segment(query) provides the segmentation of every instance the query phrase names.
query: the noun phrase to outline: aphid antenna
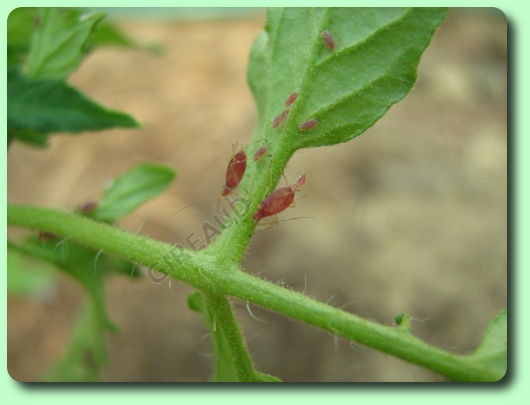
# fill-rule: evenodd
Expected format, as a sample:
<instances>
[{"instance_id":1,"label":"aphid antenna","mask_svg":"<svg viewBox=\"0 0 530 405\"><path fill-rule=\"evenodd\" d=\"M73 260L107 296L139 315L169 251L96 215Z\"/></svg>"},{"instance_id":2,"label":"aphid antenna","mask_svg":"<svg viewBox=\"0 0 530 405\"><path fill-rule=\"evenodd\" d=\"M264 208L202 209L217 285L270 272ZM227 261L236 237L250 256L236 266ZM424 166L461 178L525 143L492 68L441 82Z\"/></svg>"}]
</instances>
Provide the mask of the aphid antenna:
<instances>
[{"instance_id":1,"label":"aphid antenna","mask_svg":"<svg viewBox=\"0 0 530 405\"><path fill-rule=\"evenodd\" d=\"M279 221L279 225L280 224L284 222L295 220L302 219L316 219L315 217L307 216L302 216L298 217L294 217L286 219Z\"/></svg>"},{"instance_id":2,"label":"aphid antenna","mask_svg":"<svg viewBox=\"0 0 530 405\"><path fill-rule=\"evenodd\" d=\"M238 152L239 150L243 150L243 147L239 148L239 141L235 141L232 145L232 156Z\"/></svg>"},{"instance_id":3,"label":"aphid antenna","mask_svg":"<svg viewBox=\"0 0 530 405\"><path fill-rule=\"evenodd\" d=\"M213 197L209 197L200 199L190 203L182 207L175 211L171 214L173 216L190 207L191 206L195 205L199 205L207 201L218 200L219 200L224 197L222 196L217 196Z\"/></svg>"},{"instance_id":4,"label":"aphid antenna","mask_svg":"<svg viewBox=\"0 0 530 405\"><path fill-rule=\"evenodd\" d=\"M286 173L282 173L282 177L283 177L286 183L287 188L289 186L289 182L285 174Z\"/></svg>"},{"instance_id":5,"label":"aphid antenna","mask_svg":"<svg viewBox=\"0 0 530 405\"><path fill-rule=\"evenodd\" d=\"M317 219L314 217L306 216L302 216L300 217L296 217L280 220L279 221L277 217L270 222L266 223L261 222L257 225L262 225L265 227L263 228L255 231L254 234L271 229L275 226L278 225L278 226L285 222L301 219Z\"/></svg>"}]
</instances>

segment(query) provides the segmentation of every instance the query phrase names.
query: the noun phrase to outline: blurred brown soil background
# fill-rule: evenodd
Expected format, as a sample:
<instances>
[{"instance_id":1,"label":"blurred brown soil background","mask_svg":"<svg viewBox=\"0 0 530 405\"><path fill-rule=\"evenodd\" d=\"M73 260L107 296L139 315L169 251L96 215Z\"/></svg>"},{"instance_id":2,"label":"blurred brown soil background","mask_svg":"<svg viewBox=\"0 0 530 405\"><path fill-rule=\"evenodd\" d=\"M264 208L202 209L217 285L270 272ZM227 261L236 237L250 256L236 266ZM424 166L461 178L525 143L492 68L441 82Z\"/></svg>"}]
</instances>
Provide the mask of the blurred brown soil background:
<instances>
[{"instance_id":1,"label":"blurred brown soil background","mask_svg":"<svg viewBox=\"0 0 530 405\"><path fill-rule=\"evenodd\" d=\"M422 58L418 80L413 91L363 135L346 144L300 151L294 156L285 173L290 183L303 171L308 180L294 207L281 214L279 218L312 217L284 222L256 234L243 264L247 271L375 321L390 325L395 315L404 311L413 317L413 333L431 344L463 354L476 348L486 323L507 303L506 237L506 166L507 76L506 20L496 9L453 9ZM98 198L108 181L143 161L157 162L175 167L181 175L167 191L119 222L122 228L172 243L183 243L192 232L201 238L201 224L215 215L215 197L221 193L226 166L235 143L247 143L256 121L254 103L245 80L249 46L263 26L264 17L256 11L246 17L199 20L118 19L124 31L141 43L159 42L166 50L160 57L142 50L96 49L71 78L71 82L104 105L132 113L143 125L142 129L53 136L50 149L36 150L16 143L10 150L8 164L8 201L69 209L85 201ZM103 381L205 381L211 376L213 360L208 333L201 318L186 306L191 288L177 281L156 283L146 277L138 281L116 276L107 285L109 312L122 331L109 337L110 365L103 370ZM336 338L320 330L261 309L235 300L234 306L258 369L289 381L443 381L438 375L384 354ZM83 294L77 283L62 275L53 292L35 299L10 298L8 304L8 366L11 376L20 381L39 381L67 347L71 326ZM188 203L192 206L173 214Z\"/></svg>"}]
</instances>

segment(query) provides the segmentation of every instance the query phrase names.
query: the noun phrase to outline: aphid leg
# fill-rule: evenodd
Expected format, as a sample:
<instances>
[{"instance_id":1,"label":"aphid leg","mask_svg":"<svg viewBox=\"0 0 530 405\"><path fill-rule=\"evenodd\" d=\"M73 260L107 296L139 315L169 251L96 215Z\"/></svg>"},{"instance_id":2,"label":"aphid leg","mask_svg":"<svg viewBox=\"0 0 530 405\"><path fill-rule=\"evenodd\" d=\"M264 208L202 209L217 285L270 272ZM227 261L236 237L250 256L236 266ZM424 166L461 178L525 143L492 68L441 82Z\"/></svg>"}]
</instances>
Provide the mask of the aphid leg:
<instances>
[{"instance_id":1,"label":"aphid leg","mask_svg":"<svg viewBox=\"0 0 530 405\"><path fill-rule=\"evenodd\" d=\"M254 233L258 233L264 231L266 231L273 228L275 225L279 225L281 221L280 222L277 215L273 215L275 216L269 218L269 221L264 221L266 222L261 221L261 222L257 224L263 226L263 228L254 232Z\"/></svg>"},{"instance_id":2,"label":"aphid leg","mask_svg":"<svg viewBox=\"0 0 530 405\"><path fill-rule=\"evenodd\" d=\"M289 183L287 178L285 174L283 173L282 172L282 177L283 177L286 183L286 186L289 186Z\"/></svg>"},{"instance_id":3,"label":"aphid leg","mask_svg":"<svg viewBox=\"0 0 530 405\"><path fill-rule=\"evenodd\" d=\"M288 207L291 208L295 208L296 206L296 200L302 200L306 198L306 196L301 196L303 197L300 197L295 200L293 200L293 203Z\"/></svg>"}]
</instances>

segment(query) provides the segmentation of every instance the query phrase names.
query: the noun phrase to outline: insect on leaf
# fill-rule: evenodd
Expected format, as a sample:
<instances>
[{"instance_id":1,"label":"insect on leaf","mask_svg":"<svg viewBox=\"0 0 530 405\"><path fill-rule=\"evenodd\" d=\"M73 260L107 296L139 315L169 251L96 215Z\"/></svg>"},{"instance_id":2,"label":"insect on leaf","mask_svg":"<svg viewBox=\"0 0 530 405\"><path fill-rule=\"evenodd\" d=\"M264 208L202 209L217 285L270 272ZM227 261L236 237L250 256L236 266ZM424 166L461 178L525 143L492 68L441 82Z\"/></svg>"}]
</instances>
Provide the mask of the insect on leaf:
<instances>
[{"instance_id":1,"label":"insect on leaf","mask_svg":"<svg viewBox=\"0 0 530 405\"><path fill-rule=\"evenodd\" d=\"M252 47L248 72L248 81L257 103L260 129L266 129L281 112L290 94L296 92L298 96L288 120L292 124L287 126L292 143L292 149L329 145L347 141L362 133L371 126L395 103L402 99L410 90L416 79L416 70L422 53L430 41L435 30L446 16L446 9L440 8L283 8L269 10L265 29L258 37ZM319 125L302 125L303 132L299 134L299 125L308 122L315 122Z\"/></svg>"}]
</instances>

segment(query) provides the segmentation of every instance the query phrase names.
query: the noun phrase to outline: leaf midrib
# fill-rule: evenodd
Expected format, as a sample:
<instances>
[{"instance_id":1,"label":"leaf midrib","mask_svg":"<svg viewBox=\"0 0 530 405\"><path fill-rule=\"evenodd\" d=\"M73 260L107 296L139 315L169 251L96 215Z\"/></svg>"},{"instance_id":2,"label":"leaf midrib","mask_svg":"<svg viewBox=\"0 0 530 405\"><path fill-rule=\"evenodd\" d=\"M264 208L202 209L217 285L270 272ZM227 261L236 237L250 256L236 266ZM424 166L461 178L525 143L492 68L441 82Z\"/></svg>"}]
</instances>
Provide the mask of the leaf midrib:
<instances>
[{"instance_id":1,"label":"leaf midrib","mask_svg":"<svg viewBox=\"0 0 530 405\"><path fill-rule=\"evenodd\" d=\"M305 71L301 77L301 84L298 93L298 99L289 115L281 132L282 139L281 137L280 145L285 144L289 145L290 138L297 135L298 131L293 131L293 120L300 119L298 112L301 111L305 103L305 94L309 85L310 80L313 76L311 72L318 54L318 50L320 45L320 37L316 35L313 42L310 56L306 65ZM321 32L329 19L330 8L326 7L321 19L317 32ZM270 88L270 75L269 77L269 95L267 105L267 113L265 117L269 116ZM282 15L277 28L278 31L284 15L285 8L282 8ZM276 43L273 43L273 49L279 49ZM274 63L273 57L271 54L271 67ZM294 150L294 145L292 142L289 149ZM274 42L278 41L278 36L275 34Z\"/></svg>"}]
</instances>

